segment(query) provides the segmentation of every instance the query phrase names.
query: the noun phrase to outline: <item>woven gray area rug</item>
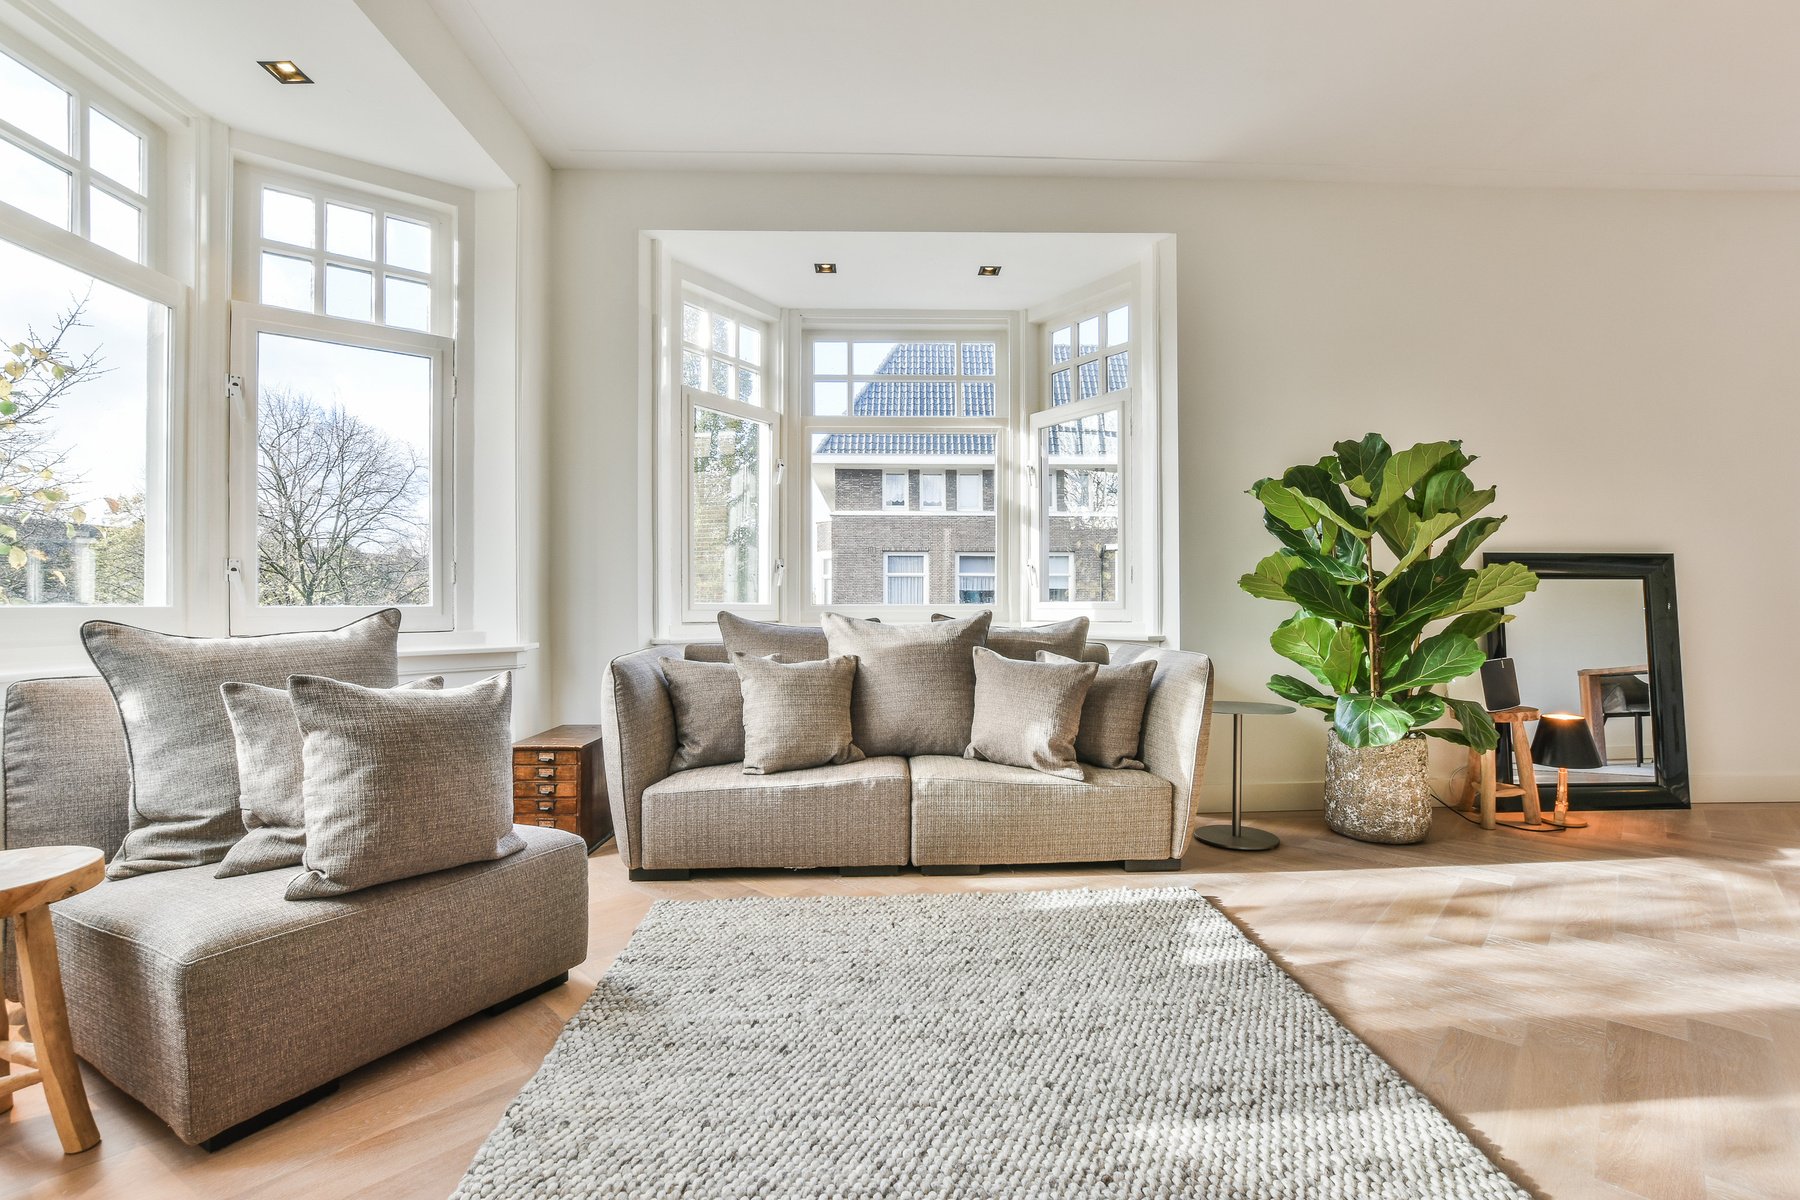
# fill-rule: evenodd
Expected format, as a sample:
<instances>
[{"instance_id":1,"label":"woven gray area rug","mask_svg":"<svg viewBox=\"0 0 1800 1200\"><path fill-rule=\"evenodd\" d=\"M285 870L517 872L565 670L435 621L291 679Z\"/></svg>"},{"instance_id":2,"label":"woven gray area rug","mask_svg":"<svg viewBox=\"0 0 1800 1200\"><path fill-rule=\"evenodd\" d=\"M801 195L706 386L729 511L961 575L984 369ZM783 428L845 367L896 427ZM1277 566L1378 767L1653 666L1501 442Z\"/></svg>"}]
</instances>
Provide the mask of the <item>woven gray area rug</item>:
<instances>
[{"instance_id":1,"label":"woven gray area rug","mask_svg":"<svg viewBox=\"0 0 1800 1200\"><path fill-rule=\"evenodd\" d=\"M1525 1197L1442 1113L1337 1021L1195 890L1158 889L659 902L478 1153L456 1197L767 1198L922 1200L1203 1197L1242 1200L1479 1200Z\"/></svg>"}]
</instances>

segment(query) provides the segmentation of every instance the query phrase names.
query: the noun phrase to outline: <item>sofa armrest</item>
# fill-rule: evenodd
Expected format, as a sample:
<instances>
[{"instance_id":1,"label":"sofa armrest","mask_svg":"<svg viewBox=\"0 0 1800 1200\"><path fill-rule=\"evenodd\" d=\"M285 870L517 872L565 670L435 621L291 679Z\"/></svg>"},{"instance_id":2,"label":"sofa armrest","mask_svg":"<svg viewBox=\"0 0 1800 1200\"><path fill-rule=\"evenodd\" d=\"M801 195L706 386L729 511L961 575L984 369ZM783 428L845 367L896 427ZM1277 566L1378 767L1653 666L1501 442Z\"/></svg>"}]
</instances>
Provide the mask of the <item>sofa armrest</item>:
<instances>
[{"instance_id":1,"label":"sofa armrest","mask_svg":"<svg viewBox=\"0 0 1800 1200\"><path fill-rule=\"evenodd\" d=\"M659 646L617 658L610 664L603 683L602 720L609 801L619 854L628 868L638 867L641 857L641 798L644 790L667 776L675 747L675 718L660 664L663 659L681 656L680 646Z\"/></svg>"},{"instance_id":2,"label":"sofa armrest","mask_svg":"<svg viewBox=\"0 0 1800 1200\"><path fill-rule=\"evenodd\" d=\"M1212 666L1207 655L1158 647L1133 655L1132 661L1155 660L1157 664L1144 717L1142 757L1148 769L1173 784L1174 825L1170 857L1179 858L1183 853L1192 830L1207 759L1212 707Z\"/></svg>"}]
</instances>

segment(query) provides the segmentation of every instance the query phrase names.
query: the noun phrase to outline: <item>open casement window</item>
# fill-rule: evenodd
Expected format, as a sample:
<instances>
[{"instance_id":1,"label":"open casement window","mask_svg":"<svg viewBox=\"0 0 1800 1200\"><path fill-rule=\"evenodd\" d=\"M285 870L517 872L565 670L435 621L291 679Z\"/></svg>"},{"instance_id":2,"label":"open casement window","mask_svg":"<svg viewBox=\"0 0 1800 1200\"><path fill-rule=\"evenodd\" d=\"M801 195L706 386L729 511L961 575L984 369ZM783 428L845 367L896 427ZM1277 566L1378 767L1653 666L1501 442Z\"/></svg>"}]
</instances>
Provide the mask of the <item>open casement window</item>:
<instances>
[{"instance_id":1,"label":"open casement window","mask_svg":"<svg viewBox=\"0 0 1800 1200\"><path fill-rule=\"evenodd\" d=\"M688 277L677 295L673 347L684 475L680 567L684 623L710 623L721 608L768 619L776 616L782 563L776 544L778 504L774 493L780 477L781 425L775 390L770 385L774 343L770 316Z\"/></svg>"},{"instance_id":2,"label":"open casement window","mask_svg":"<svg viewBox=\"0 0 1800 1200\"><path fill-rule=\"evenodd\" d=\"M1018 577L1017 540L1008 536L993 498L1005 493L1012 405L1008 400L1010 322L1004 319L927 319L889 324L837 323L823 316L802 329L800 394L807 409L799 418L797 453L807 462L804 493L792 499L803 508L801 534L810 543L812 563L831 556L829 590L816 572L805 593L812 605L795 617L810 622L827 603L835 610L893 620L925 620L933 610L980 606L1008 611L1018 602L1000 580Z\"/></svg>"},{"instance_id":3,"label":"open casement window","mask_svg":"<svg viewBox=\"0 0 1800 1200\"><path fill-rule=\"evenodd\" d=\"M160 248L163 140L159 128L76 75L11 40L0 52L0 320L0 518L0 608L11 645L48 644L86 619L122 608L121 619L160 623L140 610L172 603L170 402L177 374L173 348L183 343L187 289L164 270Z\"/></svg>"},{"instance_id":4,"label":"open casement window","mask_svg":"<svg viewBox=\"0 0 1800 1200\"><path fill-rule=\"evenodd\" d=\"M257 633L335 626L384 607L399 606L406 631L442 631L454 627L453 505L455 354L450 216L428 207L246 168L239 171L234 280L230 482L231 632Z\"/></svg>"}]
</instances>

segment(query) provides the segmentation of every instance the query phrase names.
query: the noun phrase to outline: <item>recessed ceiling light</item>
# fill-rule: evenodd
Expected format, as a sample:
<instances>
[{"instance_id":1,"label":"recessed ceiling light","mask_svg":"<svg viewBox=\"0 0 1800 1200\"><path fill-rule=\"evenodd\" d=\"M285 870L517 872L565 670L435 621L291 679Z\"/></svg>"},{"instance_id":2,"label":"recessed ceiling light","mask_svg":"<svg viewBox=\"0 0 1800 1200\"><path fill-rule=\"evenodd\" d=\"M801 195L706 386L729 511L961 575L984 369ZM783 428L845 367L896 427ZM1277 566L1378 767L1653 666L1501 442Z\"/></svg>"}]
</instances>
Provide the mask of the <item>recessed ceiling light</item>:
<instances>
[{"instance_id":1,"label":"recessed ceiling light","mask_svg":"<svg viewBox=\"0 0 1800 1200\"><path fill-rule=\"evenodd\" d=\"M999 277L1002 267L998 265L983 265L978 267L978 276L983 277Z\"/></svg>"},{"instance_id":2,"label":"recessed ceiling light","mask_svg":"<svg viewBox=\"0 0 1800 1200\"><path fill-rule=\"evenodd\" d=\"M258 64L267 71L281 84L310 84L314 82L291 60L259 60Z\"/></svg>"},{"instance_id":3,"label":"recessed ceiling light","mask_svg":"<svg viewBox=\"0 0 1800 1200\"><path fill-rule=\"evenodd\" d=\"M816 262L812 265L816 274L837 274L837 265L832 262Z\"/></svg>"}]
</instances>

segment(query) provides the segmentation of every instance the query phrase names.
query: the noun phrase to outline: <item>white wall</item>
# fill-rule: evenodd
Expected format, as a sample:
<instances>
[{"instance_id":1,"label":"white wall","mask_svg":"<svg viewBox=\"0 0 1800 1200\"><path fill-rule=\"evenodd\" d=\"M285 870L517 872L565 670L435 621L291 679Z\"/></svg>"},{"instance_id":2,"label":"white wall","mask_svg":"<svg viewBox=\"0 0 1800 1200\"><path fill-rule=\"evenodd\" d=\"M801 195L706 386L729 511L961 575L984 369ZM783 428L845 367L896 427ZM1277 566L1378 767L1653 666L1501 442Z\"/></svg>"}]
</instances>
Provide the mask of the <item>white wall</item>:
<instances>
[{"instance_id":1,"label":"white wall","mask_svg":"<svg viewBox=\"0 0 1800 1200\"><path fill-rule=\"evenodd\" d=\"M650 228L1127 231L1177 234L1182 478L1179 561L1184 642L1215 657L1222 696L1261 698L1263 679L1284 665L1266 645L1281 609L1237 591L1234 580L1272 547L1243 488L1259 477L1327 452L1332 441L1376 429L1397 442L1462 436L1512 519L1492 547L1519 550L1672 551L1677 555L1694 797L1701 801L1792 799L1800 773L1785 748L1779 708L1742 702L1750 681L1800 674L1800 643L1778 636L1800 576L1782 521L1800 498L1792 462L1800 418L1800 358L1790 348L1800 321L1800 198L1774 193L1589 192L1271 183L896 176L558 172L555 179L549 576L554 705L561 720L597 720L605 661L640 645L646 623L636 574L639 507L649 493L634 456L640 424L638 230ZM1305 715L1251 725L1249 802L1262 808L1318 803L1323 724ZM1223 804L1230 756L1217 754L1208 801Z\"/></svg>"}]
</instances>

